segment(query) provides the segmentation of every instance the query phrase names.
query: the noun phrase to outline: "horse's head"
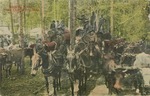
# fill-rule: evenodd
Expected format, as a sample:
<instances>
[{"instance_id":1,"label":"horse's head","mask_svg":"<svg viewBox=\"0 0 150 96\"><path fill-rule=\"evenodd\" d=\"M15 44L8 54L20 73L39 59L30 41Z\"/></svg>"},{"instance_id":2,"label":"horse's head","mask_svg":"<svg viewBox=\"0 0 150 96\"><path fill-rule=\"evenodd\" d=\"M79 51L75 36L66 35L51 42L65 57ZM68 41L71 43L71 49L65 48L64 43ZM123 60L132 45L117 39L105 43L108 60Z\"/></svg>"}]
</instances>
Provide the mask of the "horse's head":
<instances>
[{"instance_id":1,"label":"horse's head","mask_svg":"<svg viewBox=\"0 0 150 96\"><path fill-rule=\"evenodd\" d=\"M93 53L94 49L95 46L93 42L90 42L88 48L89 46L88 50L89 52L89 56L94 56L94 51Z\"/></svg>"},{"instance_id":2,"label":"horse's head","mask_svg":"<svg viewBox=\"0 0 150 96\"><path fill-rule=\"evenodd\" d=\"M75 65L75 61L76 57L75 53L75 49L73 49L67 48L67 57L66 55L67 63L67 67L66 65L68 72L72 73L73 72L75 68L74 69Z\"/></svg>"},{"instance_id":3,"label":"horse's head","mask_svg":"<svg viewBox=\"0 0 150 96\"><path fill-rule=\"evenodd\" d=\"M38 69L41 65L42 63L42 59L40 55L36 53L35 53L32 58L32 62L31 75L34 76L36 75Z\"/></svg>"},{"instance_id":4,"label":"horse's head","mask_svg":"<svg viewBox=\"0 0 150 96\"><path fill-rule=\"evenodd\" d=\"M92 57L94 57L97 56L95 57L100 56L101 50L100 46L96 43L94 42L89 42L88 47L89 56Z\"/></svg>"}]
</instances>

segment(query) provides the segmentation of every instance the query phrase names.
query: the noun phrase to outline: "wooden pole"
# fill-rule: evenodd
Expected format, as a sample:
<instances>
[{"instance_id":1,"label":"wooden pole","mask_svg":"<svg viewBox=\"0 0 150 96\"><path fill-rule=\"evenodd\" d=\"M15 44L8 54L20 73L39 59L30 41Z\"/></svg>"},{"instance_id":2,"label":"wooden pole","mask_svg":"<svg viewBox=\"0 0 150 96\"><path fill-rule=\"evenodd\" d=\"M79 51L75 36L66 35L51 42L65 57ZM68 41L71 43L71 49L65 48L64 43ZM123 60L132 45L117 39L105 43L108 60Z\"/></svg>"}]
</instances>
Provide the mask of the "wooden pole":
<instances>
[{"instance_id":1,"label":"wooden pole","mask_svg":"<svg viewBox=\"0 0 150 96\"><path fill-rule=\"evenodd\" d=\"M111 4L109 5L111 5L110 14L110 27L111 35L113 35L114 28L113 21L114 23L113 18L113 2L114 4L113 0L111 0Z\"/></svg>"}]
</instances>

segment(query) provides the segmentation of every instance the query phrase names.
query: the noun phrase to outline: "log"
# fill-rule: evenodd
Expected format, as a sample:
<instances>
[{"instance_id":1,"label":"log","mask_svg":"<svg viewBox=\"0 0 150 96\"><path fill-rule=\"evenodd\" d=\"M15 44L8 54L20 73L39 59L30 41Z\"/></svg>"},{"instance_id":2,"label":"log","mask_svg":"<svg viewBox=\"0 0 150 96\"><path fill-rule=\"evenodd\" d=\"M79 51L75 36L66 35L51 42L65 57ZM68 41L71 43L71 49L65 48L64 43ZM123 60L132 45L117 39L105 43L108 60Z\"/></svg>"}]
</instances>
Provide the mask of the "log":
<instances>
[{"instance_id":1,"label":"log","mask_svg":"<svg viewBox=\"0 0 150 96\"><path fill-rule=\"evenodd\" d=\"M47 86L44 85L37 90L32 93L35 94L36 94L40 91L45 87Z\"/></svg>"}]
</instances>

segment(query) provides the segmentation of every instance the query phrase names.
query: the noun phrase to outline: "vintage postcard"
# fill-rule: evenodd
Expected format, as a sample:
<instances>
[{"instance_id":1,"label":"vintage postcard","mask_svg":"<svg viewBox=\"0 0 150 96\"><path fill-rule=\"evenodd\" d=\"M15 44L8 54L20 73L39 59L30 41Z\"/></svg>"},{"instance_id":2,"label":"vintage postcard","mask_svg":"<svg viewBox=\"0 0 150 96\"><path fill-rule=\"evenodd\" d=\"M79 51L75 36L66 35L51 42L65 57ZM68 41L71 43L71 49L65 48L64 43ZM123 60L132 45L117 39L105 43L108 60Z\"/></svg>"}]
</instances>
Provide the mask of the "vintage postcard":
<instances>
[{"instance_id":1,"label":"vintage postcard","mask_svg":"<svg viewBox=\"0 0 150 96\"><path fill-rule=\"evenodd\" d=\"M112 96L116 96L125 95L129 96L140 95L150 95L150 0L0 0L0 96Z\"/></svg>"}]
</instances>

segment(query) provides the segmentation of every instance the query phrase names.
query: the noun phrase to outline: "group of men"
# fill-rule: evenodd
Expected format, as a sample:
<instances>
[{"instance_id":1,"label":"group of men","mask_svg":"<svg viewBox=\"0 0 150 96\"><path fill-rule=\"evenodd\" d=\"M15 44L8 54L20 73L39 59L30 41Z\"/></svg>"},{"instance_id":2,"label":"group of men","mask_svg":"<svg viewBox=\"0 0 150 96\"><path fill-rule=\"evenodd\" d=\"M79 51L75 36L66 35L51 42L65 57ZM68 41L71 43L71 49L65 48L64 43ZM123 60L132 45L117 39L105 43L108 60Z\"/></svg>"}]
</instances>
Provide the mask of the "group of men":
<instances>
[{"instance_id":1,"label":"group of men","mask_svg":"<svg viewBox=\"0 0 150 96\"><path fill-rule=\"evenodd\" d=\"M87 34L88 33L94 32L98 32L105 33L106 31L104 28L106 21L106 20L103 16L102 14L100 18L99 17L98 25L95 24L97 24L96 20L97 16L96 18L96 13L93 11L90 17L91 18L87 18L85 14L84 16L84 14L77 18L80 22L81 20L81 24L83 27L83 33L82 31L83 36ZM48 31L48 41L49 39L50 42L49 38L50 40L52 37L52 35L57 34L61 34L63 33L66 26L65 25L63 19L62 21L58 21L57 19L57 21L53 20L50 25L50 31ZM37 37L36 43L39 43L36 45L40 45L40 44L42 40Z\"/></svg>"},{"instance_id":2,"label":"group of men","mask_svg":"<svg viewBox=\"0 0 150 96\"><path fill-rule=\"evenodd\" d=\"M80 15L82 16L77 19L80 20L82 25L83 25L83 29L85 34L93 31L94 32L98 31L97 32L105 33L107 30L105 28L106 23L105 25L106 21L106 20L103 16L102 14L101 17L99 19L98 23L98 27L97 29L96 22L96 14L93 10L91 17L89 19L84 15Z\"/></svg>"},{"instance_id":3,"label":"group of men","mask_svg":"<svg viewBox=\"0 0 150 96\"><path fill-rule=\"evenodd\" d=\"M57 21L53 20L50 26L50 29L53 31L57 31L57 29L61 28L65 28L64 22L63 19L60 23L57 19Z\"/></svg>"},{"instance_id":4,"label":"group of men","mask_svg":"<svg viewBox=\"0 0 150 96\"><path fill-rule=\"evenodd\" d=\"M10 35L0 35L0 47L3 47L1 48L5 47L6 44L7 46L12 42L11 37Z\"/></svg>"}]
</instances>

